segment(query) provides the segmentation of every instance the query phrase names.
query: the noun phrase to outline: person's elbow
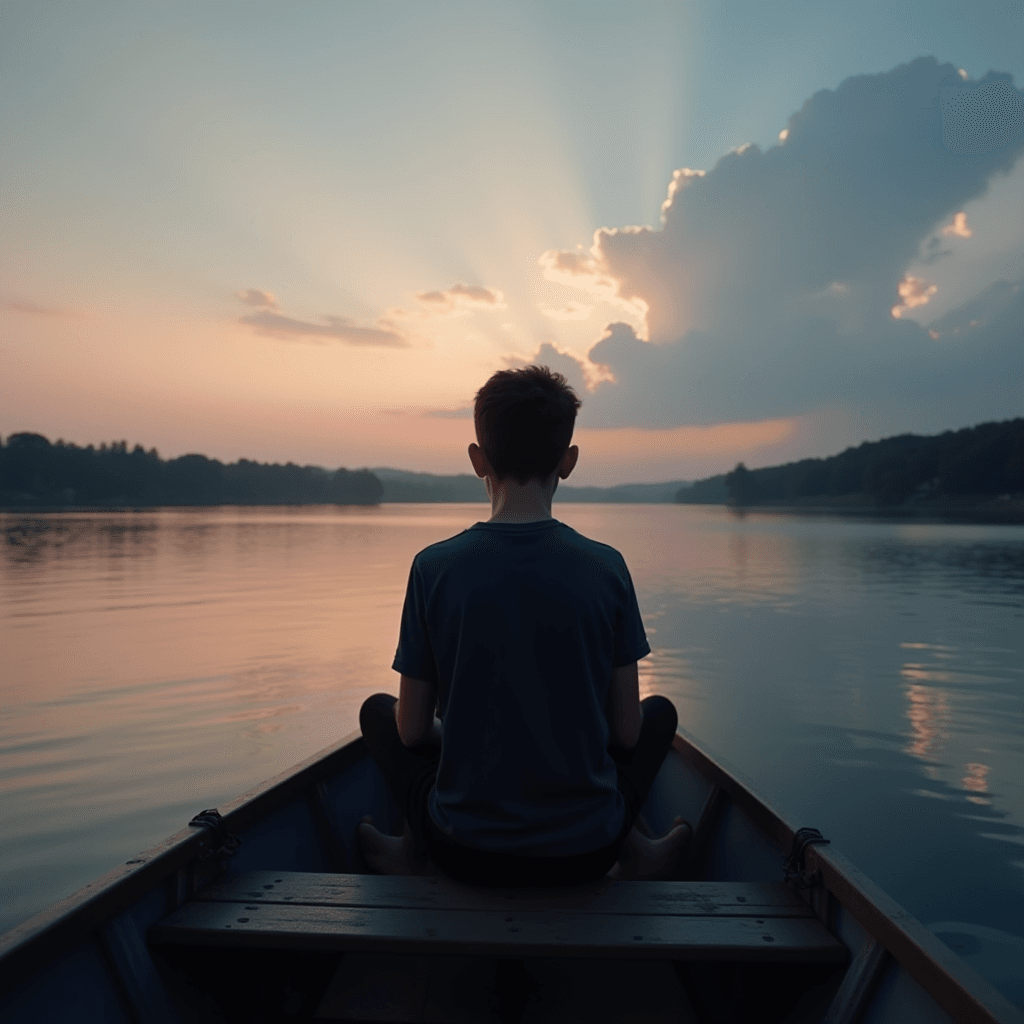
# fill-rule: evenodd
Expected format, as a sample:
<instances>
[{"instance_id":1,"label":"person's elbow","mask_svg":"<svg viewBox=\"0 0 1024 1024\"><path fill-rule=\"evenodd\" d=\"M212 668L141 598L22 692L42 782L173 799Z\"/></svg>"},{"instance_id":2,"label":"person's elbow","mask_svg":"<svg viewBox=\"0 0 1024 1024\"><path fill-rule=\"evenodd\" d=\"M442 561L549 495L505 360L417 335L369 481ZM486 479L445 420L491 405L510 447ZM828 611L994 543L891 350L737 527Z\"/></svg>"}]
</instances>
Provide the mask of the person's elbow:
<instances>
[{"instance_id":1,"label":"person's elbow","mask_svg":"<svg viewBox=\"0 0 1024 1024\"><path fill-rule=\"evenodd\" d=\"M399 737L403 745L408 748L414 748L426 742L429 737L432 727L432 721L426 720L420 716L409 714L403 714L400 712L396 714L396 721Z\"/></svg>"},{"instance_id":2,"label":"person's elbow","mask_svg":"<svg viewBox=\"0 0 1024 1024\"><path fill-rule=\"evenodd\" d=\"M436 699L436 689L432 684L403 675L401 677L399 699L395 706L395 715L399 738L404 746L408 748L417 747L430 739L433 731L434 711Z\"/></svg>"},{"instance_id":3,"label":"person's elbow","mask_svg":"<svg viewBox=\"0 0 1024 1024\"><path fill-rule=\"evenodd\" d=\"M423 730L417 726L406 726L400 721L398 724L398 729L399 737L403 745L408 748L413 748L419 746L424 742L425 736Z\"/></svg>"}]
</instances>

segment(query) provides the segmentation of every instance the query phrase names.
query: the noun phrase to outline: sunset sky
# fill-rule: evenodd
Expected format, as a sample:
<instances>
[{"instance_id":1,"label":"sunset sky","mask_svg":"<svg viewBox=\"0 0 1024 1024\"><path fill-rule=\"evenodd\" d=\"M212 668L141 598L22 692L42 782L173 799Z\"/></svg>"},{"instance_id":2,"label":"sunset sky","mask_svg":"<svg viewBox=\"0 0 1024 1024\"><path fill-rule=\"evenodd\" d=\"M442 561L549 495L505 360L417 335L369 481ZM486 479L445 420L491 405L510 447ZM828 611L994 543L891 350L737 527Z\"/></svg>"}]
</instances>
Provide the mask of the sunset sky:
<instances>
[{"instance_id":1,"label":"sunset sky","mask_svg":"<svg viewBox=\"0 0 1024 1024\"><path fill-rule=\"evenodd\" d=\"M566 372L584 399L575 439L583 451L573 484L692 479L729 469L832 454L849 445L905 431L928 433L1024 414L1024 10L1021 0L841 2L176 3L172 4L6 2L0 4L0 435L28 430L81 443L126 439L172 456L195 451L219 458L467 472L471 396L494 370L539 361Z\"/></svg>"}]
</instances>

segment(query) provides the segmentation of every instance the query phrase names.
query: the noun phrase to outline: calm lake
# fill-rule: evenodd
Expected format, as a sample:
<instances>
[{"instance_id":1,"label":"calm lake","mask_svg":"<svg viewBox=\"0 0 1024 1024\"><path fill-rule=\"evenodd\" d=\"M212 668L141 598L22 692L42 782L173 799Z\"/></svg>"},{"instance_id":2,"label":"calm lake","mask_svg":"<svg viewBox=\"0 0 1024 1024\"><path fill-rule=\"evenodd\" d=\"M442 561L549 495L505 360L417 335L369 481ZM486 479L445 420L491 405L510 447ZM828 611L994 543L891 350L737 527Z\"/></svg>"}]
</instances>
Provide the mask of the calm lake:
<instances>
[{"instance_id":1,"label":"calm lake","mask_svg":"<svg viewBox=\"0 0 1024 1024\"><path fill-rule=\"evenodd\" d=\"M963 922L981 927L981 959L1005 993L1024 1003L1024 577L1024 527L907 523L754 513L741 518L721 507L557 504L555 517L623 552L632 573L653 653L641 666L642 693L661 692L675 700L682 728L739 770L796 825L812 825L924 923ZM359 705L373 691L398 692L391 666L409 565L417 550L490 516L485 505L391 505L374 508L200 508L88 513L0 514L0 877L0 930L4 930L183 826L200 809L218 805L356 729Z\"/></svg>"}]
</instances>

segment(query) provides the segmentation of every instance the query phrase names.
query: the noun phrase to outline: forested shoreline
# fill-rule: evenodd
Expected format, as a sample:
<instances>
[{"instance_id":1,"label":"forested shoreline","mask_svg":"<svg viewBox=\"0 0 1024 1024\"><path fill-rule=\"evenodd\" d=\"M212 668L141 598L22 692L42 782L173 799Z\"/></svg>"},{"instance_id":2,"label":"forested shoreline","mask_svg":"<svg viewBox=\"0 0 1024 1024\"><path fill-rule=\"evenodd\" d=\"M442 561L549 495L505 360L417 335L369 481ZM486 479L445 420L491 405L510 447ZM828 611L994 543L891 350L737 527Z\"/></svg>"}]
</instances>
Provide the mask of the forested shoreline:
<instances>
[{"instance_id":1,"label":"forested shoreline","mask_svg":"<svg viewBox=\"0 0 1024 1024\"><path fill-rule=\"evenodd\" d=\"M380 480L368 470L327 470L320 467L258 463L244 458L228 464L195 453L163 460L155 448L129 447L125 441L83 447L60 440L54 443L36 433L16 433L0 444L0 506L14 507L104 507L173 505L378 504L384 492Z\"/></svg>"},{"instance_id":2,"label":"forested shoreline","mask_svg":"<svg viewBox=\"0 0 1024 1024\"><path fill-rule=\"evenodd\" d=\"M15 433L0 442L0 506L13 507L306 504L379 504L383 502L486 501L483 483L470 475L442 476L389 469L329 470L321 467L259 463L245 458L229 464L195 453L164 461L155 449L119 442L85 447L33 433ZM751 470L741 463L734 469L675 489L671 484L628 484L610 488L560 486L557 501L650 503L729 504L735 507L820 507L851 511L1002 507L1019 515L1024 506L1024 417L927 436L905 434L849 448L837 455Z\"/></svg>"},{"instance_id":3,"label":"forested shoreline","mask_svg":"<svg viewBox=\"0 0 1024 1024\"><path fill-rule=\"evenodd\" d=\"M783 465L751 470L740 463L730 473L699 481L677 493L676 500L682 503L729 503L738 507L820 505L825 507L864 508L966 507L1000 501L1017 505L1024 499L1024 417L1008 421L992 422L932 436L906 434L852 447L837 455L822 459L807 459Z\"/></svg>"}]
</instances>

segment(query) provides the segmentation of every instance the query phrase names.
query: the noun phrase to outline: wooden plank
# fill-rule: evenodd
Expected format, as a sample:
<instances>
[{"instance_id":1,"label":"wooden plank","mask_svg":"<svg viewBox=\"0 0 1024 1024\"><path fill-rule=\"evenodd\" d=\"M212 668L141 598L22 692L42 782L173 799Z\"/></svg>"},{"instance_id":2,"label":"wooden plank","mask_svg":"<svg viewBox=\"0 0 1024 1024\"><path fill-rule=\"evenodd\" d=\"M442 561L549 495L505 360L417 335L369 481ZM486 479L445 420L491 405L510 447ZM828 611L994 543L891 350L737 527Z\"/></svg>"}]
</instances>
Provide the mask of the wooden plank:
<instances>
[{"instance_id":1,"label":"wooden plank","mask_svg":"<svg viewBox=\"0 0 1024 1024\"><path fill-rule=\"evenodd\" d=\"M849 951L814 918L697 917L678 915L580 914L562 911L503 911L379 909L197 901L184 906L149 931L150 943L245 946L329 951L368 950L454 954L628 958L752 960L815 962L846 962Z\"/></svg>"},{"instance_id":2,"label":"wooden plank","mask_svg":"<svg viewBox=\"0 0 1024 1024\"><path fill-rule=\"evenodd\" d=\"M483 889L462 885L442 877L388 876L291 872L250 871L208 885L196 898L203 901L241 902L350 907L449 910L504 910L571 911L578 914L813 917L812 909L785 883L616 881L607 880L568 889Z\"/></svg>"},{"instance_id":3,"label":"wooden plank","mask_svg":"<svg viewBox=\"0 0 1024 1024\"><path fill-rule=\"evenodd\" d=\"M886 948L870 939L853 959L839 987L820 1024L857 1024L866 1008L875 987L886 967L892 962Z\"/></svg>"}]
</instances>

